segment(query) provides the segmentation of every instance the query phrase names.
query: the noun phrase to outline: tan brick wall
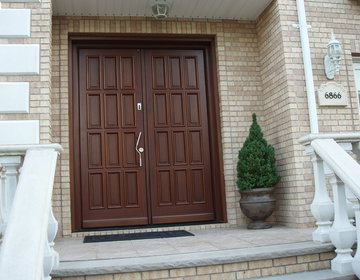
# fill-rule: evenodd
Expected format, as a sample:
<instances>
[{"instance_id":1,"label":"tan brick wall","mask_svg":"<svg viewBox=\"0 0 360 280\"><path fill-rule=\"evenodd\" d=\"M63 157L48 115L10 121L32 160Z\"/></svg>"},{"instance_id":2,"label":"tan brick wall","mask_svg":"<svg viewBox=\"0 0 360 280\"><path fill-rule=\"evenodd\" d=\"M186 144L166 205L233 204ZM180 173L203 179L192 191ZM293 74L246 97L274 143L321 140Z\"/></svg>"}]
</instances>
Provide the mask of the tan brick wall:
<instances>
[{"instance_id":1,"label":"tan brick wall","mask_svg":"<svg viewBox=\"0 0 360 280\"><path fill-rule=\"evenodd\" d=\"M291 25L284 14L286 10L285 4L281 5L280 1L274 1L261 15L257 23L259 46L259 54L263 94L263 110L261 114L265 124L264 131L270 143L274 144L276 151L277 164L279 172L282 178L276 189L277 203L277 208L275 213L277 221L288 225L301 227L311 225L313 221L309 210L312 199L313 189L311 165L309 163L309 159L303 156L304 148L297 143L298 138L309 133L309 128L306 95L304 88L303 66L299 33L298 29L290 30ZM300 49L300 53L293 55L287 53L288 48L296 50ZM298 18L291 18L292 23L296 23ZM299 84L300 90L292 91ZM298 70L288 70L293 68Z\"/></svg>"},{"instance_id":2,"label":"tan brick wall","mask_svg":"<svg viewBox=\"0 0 360 280\"><path fill-rule=\"evenodd\" d=\"M0 120L40 120L40 143L51 143L51 132L50 115L51 107L50 102L51 88L50 84L51 80L51 39L52 13L51 0L43 0L39 3L2 3L2 9L31 9L31 38L18 38L4 39L0 38L0 44L40 44L40 75L25 75L21 76L17 75L12 75L0 76L0 82L30 82L30 112L27 114L0 114Z\"/></svg>"},{"instance_id":3,"label":"tan brick wall","mask_svg":"<svg viewBox=\"0 0 360 280\"><path fill-rule=\"evenodd\" d=\"M330 268L330 261L336 254L332 252L330 253L322 253L299 256L286 257L273 259L253 261L247 261L239 263L226 264L207 266L184 268L178 268L167 270L151 271L103 275L85 276L58 278L54 278L54 280L128 280L156 280L160 279L179 280L235 280L286 274L300 272L324 269Z\"/></svg>"},{"instance_id":4,"label":"tan brick wall","mask_svg":"<svg viewBox=\"0 0 360 280\"><path fill-rule=\"evenodd\" d=\"M324 108L319 111L320 132L335 132L356 131L360 131L360 124L358 116L358 105L355 90L355 85L352 61L352 54L360 54L360 50L358 47L360 43L360 3L357 1L346 1L334 0L327 2L319 3L319 1L312 0L305 2L308 16L308 22L312 27L309 31L310 41L310 45L312 53L312 58L314 73L315 87L317 88L323 83L327 81L324 73L323 58L326 53L326 47L330 39L332 30L335 36L341 43L344 53L343 59L340 65L340 75L335 76L335 82L342 84L346 88L349 93L350 99L350 105L345 108L339 108L335 109L329 108Z\"/></svg>"},{"instance_id":5,"label":"tan brick wall","mask_svg":"<svg viewBox=\"0 0 360 280\"><path fill-rule=\"evenodd\" d=\"M273 143L276 149L277 163L282 179L276 190L278 200L277 209L275 214L278 222L301 227L311 225L313 220L310 211L310 206L313 195L313 178L311 164L304 152L304 147L298 144L297 139L311 132L310 130L300 37L300 31L291 25L298 22L296 0L279 0L274 2L262 13L257 22L261 76L263 88L263 106L262 117L265 123L265 132L270 143ZM328 81L324 73L323 58L326 53L326 48L332 29L342 45L345 54L340 69L340 75L335 76L335 81L345 86L349 93L350 103L346 108L317 107L320 133L331 132L343 132L360 131L359 121L351 54L360 53L359 42L360 4L355 1L343 1L339 0L325 1L314 1L305 1L307 21L312 27L309 31L309 36L314 77L315 91L322 84Z\"/></svg>"},{"instance_id":6,"label":"tan brick wall","mask_svg":"<svg viewBox=\"0 0 360 280\"><path fill-rule=\"evenodd\" d=\"M216 54L219 100L224 167L225 187L229 226L240 225L246 222L238 207L239 196L235 187L237 153L248 134L248 129L251 122L251 113L256 112L259 116L259 121L269 142L275 146L278 168L282 178L276 189L277 209L272 221L299 227L314 225L310 209L313 193L313 178L311 164L302 147L296 140L310 132L299 30L291 25L298 22L295 0L279 0L273 2L260 16L255 22L246 21L199 19L168 19L161 21L150 18L132 17L53 17L53 58L52 95L53 107L52 124L54 141L61 143L66 151L61 155L60 171L54 193L54 204L56 208L56 215L60 221L63 235L71 235L69 160L68 36L69 32L180 34L208 34L216 36ZM313 63L315 88L327 81L323 71L323 58L332 28L343 45L345 57L341 65L341 74L334 79L346 87L350 96L350 105L345 108L318 108L320 132L359 131L359 126L357 102L355 95L355 86L351 64L351 56L353 52L360 52L359 42L360 4L353 1L334 0L330 1L305 1L308 21L312 26L309 32Z\"/></svg>"},{"instance_id":7,"label":"tan brick wall","mask_svg":"<svg viewBox=\"0 0 360 280\"><path fill-rule=\"evenodd\" d=\"M68 236L71 232L69 165L69 128L68 123L69 119L68 64L68 34L72 32L127 33L182 34L207 34L216 35L216 50L218 85L220 100L222 143L223 147L227 208L228 220L230 225L235 225L243 220L239 210L237 193L235 187L235 166L237 155L237 151L247 134L251 112L260 110L260 79L259 74L256 30L254 22L231 21L227 20L183 19L168 19L164 21L159 21L151 18L117 17L53 17L53 98L56 105L53 116L53 134L66 150L61 156L61 174L55 189L54 203L57 207L56 215L61 221L63 234Z\"/></svg>"}]
</instances>

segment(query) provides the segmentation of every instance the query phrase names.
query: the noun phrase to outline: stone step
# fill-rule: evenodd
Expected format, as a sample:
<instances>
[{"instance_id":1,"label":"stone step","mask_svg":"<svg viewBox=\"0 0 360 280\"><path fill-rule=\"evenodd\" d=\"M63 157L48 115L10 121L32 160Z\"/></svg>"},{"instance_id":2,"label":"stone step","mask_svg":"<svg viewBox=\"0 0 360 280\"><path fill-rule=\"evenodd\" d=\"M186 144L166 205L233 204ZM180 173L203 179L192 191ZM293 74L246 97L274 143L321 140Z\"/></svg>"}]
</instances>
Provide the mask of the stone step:
<instances>
[{"instance_id":1,"label":"stone step","mask_svg":"<svg viewBox=\"0 0 360 280\"><path fill-rule=\"evenodd\" d=\"M186 279L186 277L193 277L210 276L218 275L219 279L245 279L253 277L261 277L313 270L326 269L330 267L330 261L334 256L334 247L330 244L323 244L310 242L304 242L236 249L221 250L181 254L164 255L158 256L95 260L65 262L61 262L59 268L53 271L52 276L57 280L67 280L67 277L74 277L78 276L83 277L91 275L113 275L114 279ZM80 280L86 278L75 278Z\"/></svg>"},{"instance_id":2,"label":"stone step","mask_svg":"<svg viewBox=\"0 0 360 280\"><path fill-rule=\"evenodd\" d=\"M256 280L301 280L299 279L306 280L354 280L358 279L355 275L351 274L341 274L334 272L329 269L324 270L311 271L296 273L281 275L272 276L256 278L249 278L247 279Z\"/></svg>"}]
</instances>

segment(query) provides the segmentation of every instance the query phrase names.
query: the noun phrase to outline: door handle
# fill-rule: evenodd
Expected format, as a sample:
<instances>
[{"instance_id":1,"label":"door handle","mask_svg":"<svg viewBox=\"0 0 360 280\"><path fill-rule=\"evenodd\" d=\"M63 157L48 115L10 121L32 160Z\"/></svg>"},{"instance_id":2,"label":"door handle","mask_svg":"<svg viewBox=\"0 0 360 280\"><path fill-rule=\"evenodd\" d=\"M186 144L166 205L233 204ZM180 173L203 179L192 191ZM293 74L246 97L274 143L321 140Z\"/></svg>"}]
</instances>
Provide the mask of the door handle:
<instances>
[{"instance_id":1,"label":"door handle","mask_svg":"<svg viewBox=\"0 0 360 280\"><path fill-rule=\"evenodd\" d=\"M142 164L142 153L144 152L144 148L142 147L139 148L138 145L139 147L139 143L141 138L142 132L139 132L139 134L137 140L135 149L136 151L139 155L139 164L141 168Z\"/></svg>"}]
</instances>

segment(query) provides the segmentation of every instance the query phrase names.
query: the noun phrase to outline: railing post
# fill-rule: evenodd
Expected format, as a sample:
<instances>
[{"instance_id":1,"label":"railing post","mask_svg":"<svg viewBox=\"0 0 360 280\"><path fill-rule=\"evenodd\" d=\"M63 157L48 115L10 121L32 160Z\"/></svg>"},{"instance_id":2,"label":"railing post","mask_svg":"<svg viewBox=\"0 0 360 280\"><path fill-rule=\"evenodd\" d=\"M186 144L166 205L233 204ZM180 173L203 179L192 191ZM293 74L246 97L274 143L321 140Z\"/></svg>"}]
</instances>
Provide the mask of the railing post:
<instances>
[{"instance_id":1,"label":"railing post","mask_svg":"<svg viewBox=\"0 0 360 280\"><path fill-rule=\"evenodd\" d=\"M351 255L352 251L352 247L355 242L356 238L356 232L355 228L349 221L347 210L347 203L344 183L336 176L333 176L330 180L333 190L334 204L334 208L335 212L333 225L330 230L330 237L331 241L336 248L335 253L336 251L337 255L331 262L332 270L342 274L347 273L352 273L353 271L352 266L353 258Z\"/></svg>"},{"instance_id":2,"label":"railing post","mask_svg":"<svg viewBox=\"0 0 360 280\"><path fill-rule=\"evenodd\" d=\"M325 176L324 169L324 164L321 158L317 156L313 149L311 155L311 160L313 165L314 175L315 190L314 197L313 201L311 205L311 211L313 215L316 220L317 229L313 232L312 236L314 241L325 242L329 242L330 240L329 233L332 222L331 222L334 216L334 207L332 201L330 200L326 186Z\"/></svg>"},{"instance_id":3,"label":"railing post","mask_svg":"<svg viewBox=\"0 0 360 280\"><path fill-rule=\"evenodd\" d=\"M0 165L1 169L0 176L1 183L0 184L1 189L0 192L0 204L1 220L0 229L1 235L4 235L5 229L8 221L8 217L10 212L16 189L18 180L19 168L22 161L22 156L18 155L8 155L0 157Z\"/></svg>"},{"instance_id":4,"label":"railing post","mask_svg":"<svg viewBox=\"0 0 360 280\"><path fill-rule=\"evenodd\" d=\"M355 255L352 263L352 267L354 272L357 277L360 277L360 212L358 209L355 214L356 223L357 233L357 241L358 243L357 247L357 251Z\"/></svg>"}]
</instances>

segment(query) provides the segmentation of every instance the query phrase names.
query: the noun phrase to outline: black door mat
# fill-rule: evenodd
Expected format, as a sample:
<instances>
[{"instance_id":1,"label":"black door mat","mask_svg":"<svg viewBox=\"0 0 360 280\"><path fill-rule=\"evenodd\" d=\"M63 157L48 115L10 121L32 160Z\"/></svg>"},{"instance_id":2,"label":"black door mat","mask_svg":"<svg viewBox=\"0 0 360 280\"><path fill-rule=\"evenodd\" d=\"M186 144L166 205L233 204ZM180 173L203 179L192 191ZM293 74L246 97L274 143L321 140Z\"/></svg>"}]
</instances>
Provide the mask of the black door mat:
<instances>
[{"instance_id":1,"label":"black door mat","mask_svg":"<svg viewBox=\"0 0 360 280\"><path fill-rule=\"evenodd\" d=\"M97 236L87 236L85 237L83 242L86 243L100 242L121 241L137 240L146 239L166 238L179 237L194 236L194 234L184 230L175 230L173 231L151 232L138 233L122 234L116 234Z\"/></svg>"}]
</instances>

